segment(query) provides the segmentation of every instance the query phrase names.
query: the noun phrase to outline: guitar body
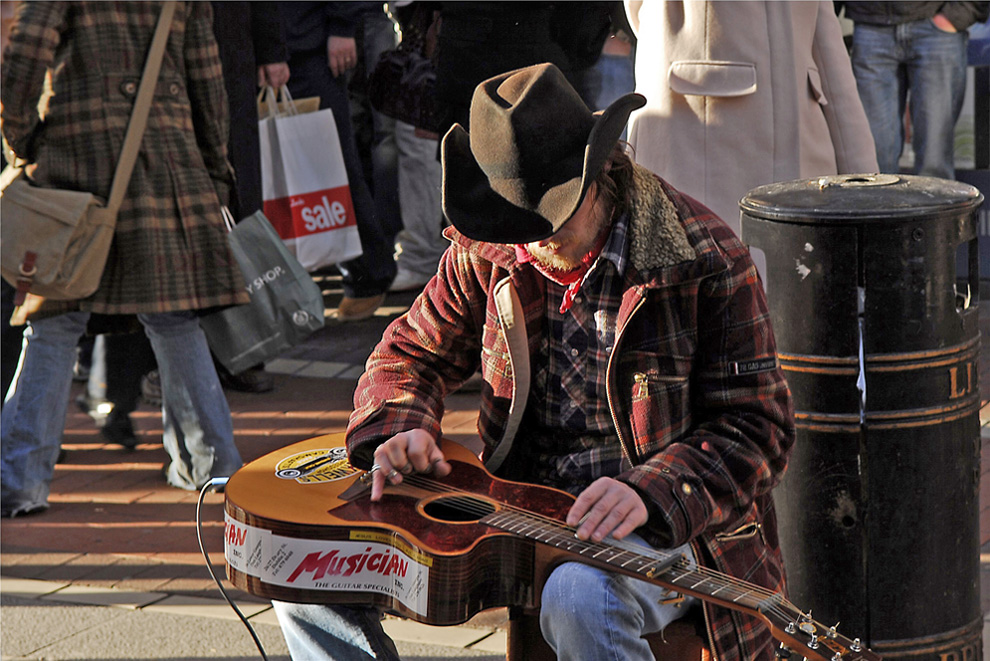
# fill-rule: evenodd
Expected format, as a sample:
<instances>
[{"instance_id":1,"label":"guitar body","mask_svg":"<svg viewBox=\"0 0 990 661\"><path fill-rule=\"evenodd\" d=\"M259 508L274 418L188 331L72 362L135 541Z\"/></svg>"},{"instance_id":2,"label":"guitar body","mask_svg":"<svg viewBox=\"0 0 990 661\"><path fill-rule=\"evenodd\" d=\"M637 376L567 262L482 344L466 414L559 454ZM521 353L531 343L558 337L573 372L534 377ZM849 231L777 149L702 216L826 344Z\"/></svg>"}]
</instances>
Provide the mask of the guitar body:
<instances>
[{"instance_id":1,"label":"guitar body","mask_svg":"<svg viewBox=\"0 0 990 661\"><path fill-rule=\"evenodd\" d=\"M451 441L441 441L441 448L453 468L449 476L409 475L400 484L387 486L380 502L372 503L366 474L349 465L342 433L314 438L277 450L242 467L228 481L225 491L225 556L229 581L245 591L269 599L307 603L375 605L406 618L433 625L460 624L484 609L507 606L536 609L544 580L557 563L570 559L635 577L705 601L761 618L784 647L814 661L880 661L859 639L852 640L811 618L779 593L692 563L673 553L608 539L597 542L578 539L564 520L575 498L557 489L501 480L490 475L473 453Z\"/></svg>"},{"instance_id":2,"label":"guitar body","mask_svg":"<svg viewBox=\"0 0 990 661\"><path fill-rule=\"evenodd\" d=\"M358 479L364 473L350 466L343 448L344 434L332 434L296 443L248 463L232 476L225 488L225 550L228 577L236 587L265 598L305 603L373 604L410 619L434 625L459 624L485 609L504 606L537 607L540 587L559 554L528 539L497 530L477 520L508 502L562 522L574 499L567 492L497 479L486 472L475 455L452 441L443 441L442 450L454 468L449 476L429 480L450 487L456 495L406 484L388 487L381 501L372 504ZM465 509L465 493L472 495ZM454 498L458 507L446 506Z\"/></svg>"}]
</instances>

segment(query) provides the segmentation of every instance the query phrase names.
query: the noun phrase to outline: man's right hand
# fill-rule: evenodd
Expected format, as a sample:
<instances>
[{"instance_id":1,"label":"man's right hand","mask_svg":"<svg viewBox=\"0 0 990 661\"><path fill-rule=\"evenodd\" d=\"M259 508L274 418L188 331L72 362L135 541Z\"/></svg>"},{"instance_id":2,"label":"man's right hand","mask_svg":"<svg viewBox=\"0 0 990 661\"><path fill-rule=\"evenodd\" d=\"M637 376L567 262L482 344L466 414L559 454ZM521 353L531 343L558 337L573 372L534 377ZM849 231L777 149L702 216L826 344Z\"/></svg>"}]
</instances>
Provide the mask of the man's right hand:
<instances>
[{"instance_id":1,"label":"man's right hand","mask_svg":"<svg viewBox=\"0 0 990 661\"><path fill-rule=\"evenodd\" d=\"M347 37L334 36L330 36L327 43L328 65L334 77L338 77L357 65L357 52L355 39Z\"/></svg>"},{"instance_id":2,"label":"man's right hand","mask_svg":"<svg viewBox=\"0 0 990 661\"><path fill-rule=\"evenodd\" d=\"M397 434L386 441L375 450L374 463L379 468L373 472L371 501L379 501L387 482L393 484L401 484L403 476L415 473L433 473L441 477L450 473L451 469L433 436L420 428Z\"/></svg>"}]
</instances>

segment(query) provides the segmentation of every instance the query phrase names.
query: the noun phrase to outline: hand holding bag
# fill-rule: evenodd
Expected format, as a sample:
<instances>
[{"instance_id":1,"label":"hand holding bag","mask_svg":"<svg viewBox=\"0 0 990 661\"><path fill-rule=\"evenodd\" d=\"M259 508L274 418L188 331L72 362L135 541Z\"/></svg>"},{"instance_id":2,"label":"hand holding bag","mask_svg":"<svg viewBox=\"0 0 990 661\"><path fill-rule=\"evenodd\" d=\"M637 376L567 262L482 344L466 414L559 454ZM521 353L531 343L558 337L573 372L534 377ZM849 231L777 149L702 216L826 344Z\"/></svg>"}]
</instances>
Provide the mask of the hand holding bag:
<instances>
[{"instance_id":1,"label":"hand holding bag","mask_svg":"<svg viewBox=\"0 0 990 661\"><path fill-rule=\"evenodd\" d=\"M225 219L228 225L230 247L242 270L251 300L248 304L233 306L199 318L214 356L232 373L236 374L250 367L271 359L301 342L325 324L323 295L320 288L287 249L282 240L262 213L258 212L234 225L225 207Z\"/></svg>"},{"instance_id":2,"label":"hand holding bag","mask_svg":"<svg viewBox=\"0 0 990 661\"><path fill-rule=\"evenodd\" d=\"M287 88L283 87L279 92L290 102L285 106L288 114L278 114L274 88L266 90L268 116L259 120L259 132L261 155L263 211L291 252L306 270L310 271L358 257L362 251L350 189L334 117L330 108L302 114L292 101Z\"/></svg>"},{"instance_id":3,"label":"hand holding bag","mask_svg":"<svg viewBox=\"0 0 990 661\"><path fill-rule=\"evenodd\" d=\"M39 187L30 183L20 167L8 166L0 177L0 214L3 220L0 230L0 272L5 280L18 289L14 305L22 304L28 292L55 300L74 300L87 297L98 289L113 238L118 212L136 162L176 5L174 1L164 3L148 55L107 202L88 192Z\"/></svg>"}]
</instances>

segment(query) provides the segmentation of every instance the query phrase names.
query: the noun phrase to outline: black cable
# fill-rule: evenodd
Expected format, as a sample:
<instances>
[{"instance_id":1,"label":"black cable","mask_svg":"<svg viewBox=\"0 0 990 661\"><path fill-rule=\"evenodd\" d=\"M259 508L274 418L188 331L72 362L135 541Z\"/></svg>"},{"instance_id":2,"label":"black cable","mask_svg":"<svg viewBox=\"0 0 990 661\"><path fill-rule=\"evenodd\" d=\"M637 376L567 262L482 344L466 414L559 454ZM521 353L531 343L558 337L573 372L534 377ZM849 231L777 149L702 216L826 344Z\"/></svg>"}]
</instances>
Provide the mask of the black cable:
<instances>
[{"instance_id":1,"label":"black cable","mask_svg":"<svg viewBox=\"0 0 990 661\"><path fill-rule=\"evenodd\" d=\"M264 661L269 661L261 642L253 628L237 606L229 596L214 569L205 548L202 535L201 509L206 493L211 490L221 493L229 478L224 477L220 478L213 478L202 487L196 509L196 529L199 546L207 567L221 594L247 629L251 636Z\"/></svg>"}]
</instances>

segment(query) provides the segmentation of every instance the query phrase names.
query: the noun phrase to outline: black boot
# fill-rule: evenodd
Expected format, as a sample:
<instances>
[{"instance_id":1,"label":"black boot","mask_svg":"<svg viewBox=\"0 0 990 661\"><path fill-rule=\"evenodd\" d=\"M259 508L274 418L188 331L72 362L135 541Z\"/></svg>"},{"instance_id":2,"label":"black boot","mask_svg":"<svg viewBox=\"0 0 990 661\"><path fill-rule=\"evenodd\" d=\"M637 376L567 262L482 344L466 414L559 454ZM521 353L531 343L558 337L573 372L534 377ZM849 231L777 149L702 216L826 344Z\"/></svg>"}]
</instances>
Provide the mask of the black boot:
<instances>
[{"instance_id":1,"label":"black boot","mask_svg":"<svg viewBox=\"0 0 990 661\"><path fill-rule=\"evenodd\" d=\"M115 409L107 416L106 421L101 431L102 435L108 442L118 444L129 450L134 450L136 446L139 442L134 433L132 422L128 414L119 412Z\"/></svg>"}]
</instances>

